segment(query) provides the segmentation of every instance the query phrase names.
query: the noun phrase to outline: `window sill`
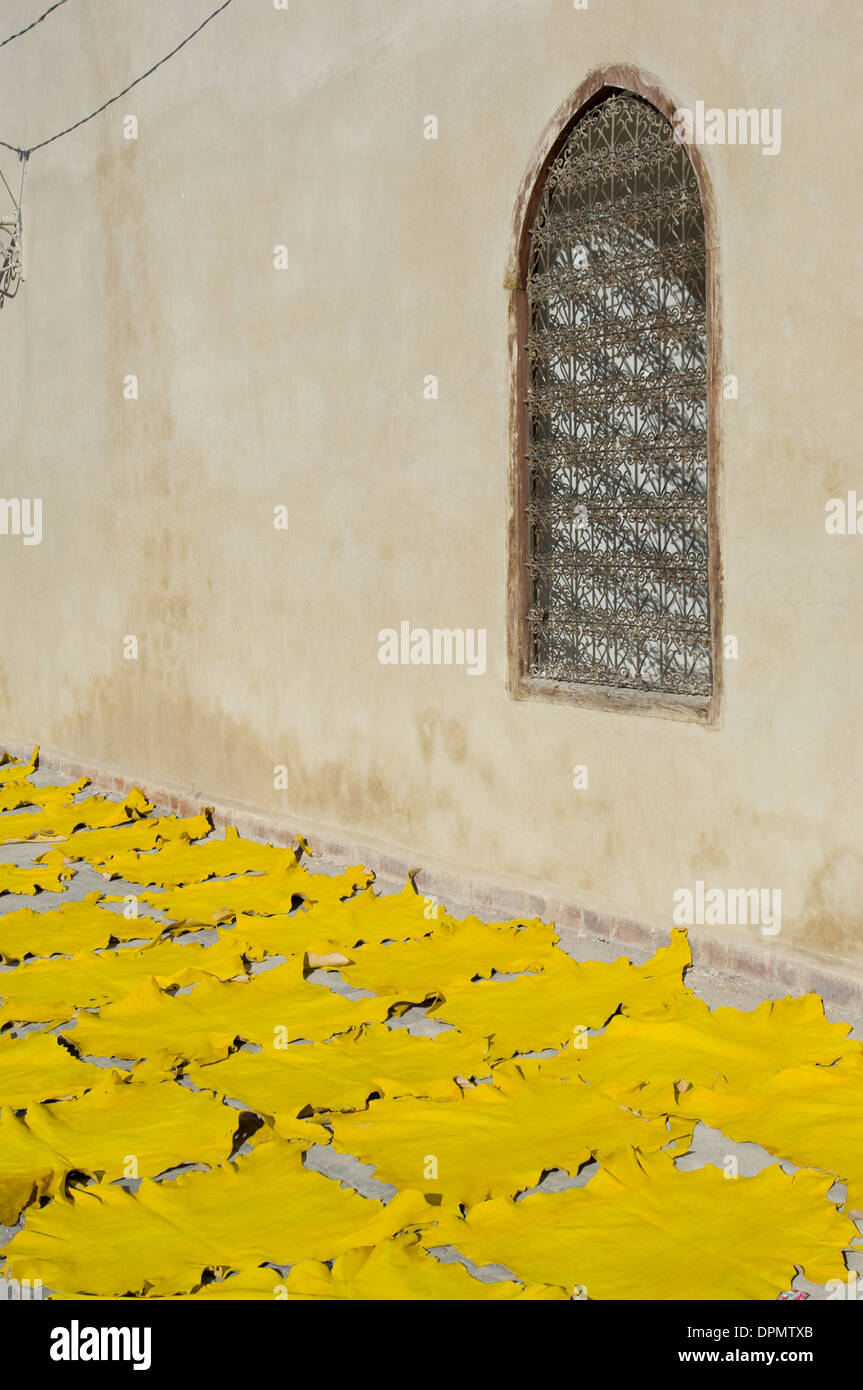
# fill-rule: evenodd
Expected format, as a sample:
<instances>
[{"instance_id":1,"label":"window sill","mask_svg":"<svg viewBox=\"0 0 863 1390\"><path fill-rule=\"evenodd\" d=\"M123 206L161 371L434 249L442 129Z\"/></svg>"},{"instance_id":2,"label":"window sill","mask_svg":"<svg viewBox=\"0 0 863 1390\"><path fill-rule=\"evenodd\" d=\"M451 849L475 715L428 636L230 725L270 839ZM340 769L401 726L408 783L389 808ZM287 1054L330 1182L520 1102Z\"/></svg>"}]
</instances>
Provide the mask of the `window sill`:
<instances>
[{"instance_id":1,"label":"window sill","mask_svg":"<svg viewBox=\"0 0 863 1390\"><path fill-rule=\"evenodd\" d=\"M645 691L626 688L584 685L522 675L510 686L510 697L517 700L535 700L638 715L645 715L695 723L710 727L718 727L718 701L716 693L711 696L690 696L654 691Z\"/></svg>"}]
</instances>

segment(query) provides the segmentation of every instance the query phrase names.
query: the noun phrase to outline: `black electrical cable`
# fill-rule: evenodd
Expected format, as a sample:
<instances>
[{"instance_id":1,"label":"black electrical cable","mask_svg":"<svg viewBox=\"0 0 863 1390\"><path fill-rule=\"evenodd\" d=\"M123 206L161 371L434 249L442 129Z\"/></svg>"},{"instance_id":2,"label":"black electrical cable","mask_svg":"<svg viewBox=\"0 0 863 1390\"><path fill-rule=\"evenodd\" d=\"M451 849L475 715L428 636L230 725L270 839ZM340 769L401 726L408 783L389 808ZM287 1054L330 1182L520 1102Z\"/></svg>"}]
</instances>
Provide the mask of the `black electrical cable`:
<instances>
[{"instance_id":1,"label":"black electrical cable","mask_svg":"<svg viewBox=\"0 0 863 1390\"><path fill-rule=\"evenodd\" d=\"M0 42L0 48L29 32L37 26L55 10L59 8L67 2L67 0L56 0L48 9L30 24Z\"/></svg>"},{"instance_id":2,"label":"black electrical cable","mask_svg":"<svg viewBox=\"0 0 863 1390\"><path fill-rule=\"evenodd\" d=\"M22 160L27 160L31 154L73 131L96 117L162 66L196 36L208 24L233 1L224 1L172 50L142 74L88 115L62 130L33 146L25 149L0 140L0 146L17 153Z\"/></svg>"}]
</instances>

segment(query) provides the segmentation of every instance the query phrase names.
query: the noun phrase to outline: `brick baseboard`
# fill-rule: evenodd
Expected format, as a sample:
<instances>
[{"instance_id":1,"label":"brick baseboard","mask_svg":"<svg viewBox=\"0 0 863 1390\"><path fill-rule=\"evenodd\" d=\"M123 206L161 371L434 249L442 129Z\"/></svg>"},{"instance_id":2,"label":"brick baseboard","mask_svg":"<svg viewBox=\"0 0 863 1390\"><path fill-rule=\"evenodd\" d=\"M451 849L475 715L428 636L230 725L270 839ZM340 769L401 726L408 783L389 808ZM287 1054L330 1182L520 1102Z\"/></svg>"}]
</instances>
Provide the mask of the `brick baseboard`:
<instances>
[{"instance_id":1,"label":"brick baseboard","mask_svg":"<svg viewBox=\"0 0 863 1390\"><path fill-rule=\"evenodd\" d=\"M216 826L233 825L247 838L287 846L301 834L322 864L342 865L361 862L374 871L383 888L400 888L412 872L419 892L435 898L457 915L472 913L501 920L536 916L564 928L631 947L652 950L667 942L672 920L621 914L613 904L592 895L569 892L527 879L488 875L448 864L398 846L355 835L344 828L316 824L301 817L265 814L249 805L206 797L189 789L138 777L49 749L40 749L39 766L71 780L85 776L105 791L126 792L137 786L159 807L179 815L193 815L210 806ZM750 936L740 929L700 927L689 930L694 965L758 985L766 995L781 990L794 994L816 991L826 1002L859 1013L863 1004L863 964L821 954L795 945ZM35 744L19 739L7 739L0 744L16 757L29 756Z\"/></svg>"}]
</instances>

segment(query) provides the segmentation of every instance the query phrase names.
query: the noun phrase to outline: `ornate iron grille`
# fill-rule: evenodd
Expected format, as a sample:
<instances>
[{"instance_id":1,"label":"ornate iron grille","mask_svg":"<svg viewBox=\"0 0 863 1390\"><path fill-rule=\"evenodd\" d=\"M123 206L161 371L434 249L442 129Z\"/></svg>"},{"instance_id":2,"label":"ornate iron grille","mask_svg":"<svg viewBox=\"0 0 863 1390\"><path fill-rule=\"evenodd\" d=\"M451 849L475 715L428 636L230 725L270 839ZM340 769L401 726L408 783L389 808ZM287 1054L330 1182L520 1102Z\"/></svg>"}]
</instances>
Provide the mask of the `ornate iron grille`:
<instances>
[{"instance_id":1,"label":"ornate iron grille","mask_svg":"<svg viewBox=\"0 0 863 1390\"><path fill-rule=\"evenodd\" d=\"M685 148L675 140L671 125L647 101L627 92L615 92L583 115L550 168L531 230L527 291L529 309L528 468L529 674L560 681L698 695L712 690L708 570L707 475L706 265L703 210L695 174Z\"/></svg>"}]
</instances>

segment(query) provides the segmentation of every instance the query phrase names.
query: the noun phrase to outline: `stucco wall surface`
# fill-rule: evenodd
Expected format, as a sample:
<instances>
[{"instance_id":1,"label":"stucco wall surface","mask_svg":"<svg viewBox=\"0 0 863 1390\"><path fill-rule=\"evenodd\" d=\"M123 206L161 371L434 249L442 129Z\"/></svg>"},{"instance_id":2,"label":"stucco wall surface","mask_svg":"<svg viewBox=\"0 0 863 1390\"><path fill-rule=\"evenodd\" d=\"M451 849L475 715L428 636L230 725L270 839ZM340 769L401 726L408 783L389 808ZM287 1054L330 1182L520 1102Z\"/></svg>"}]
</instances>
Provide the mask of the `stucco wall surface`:
<instances>
[{"instance_id":1,"label":"stucco wall surface","mask_svg":"<svg viewBox=\"0 0 863 1390\"><path fill-rule=\"evenodd\" d=\"M175 59L96 120L31 156L24 188L25 285L0 316L0 494L44 499L41 544L0 535L0 733L278 814L334 825L472 870L517 875L670 920L675 890L705 886L782 890L782 941L859 961L863 947L861 748L863 537L827 535L824 503L861 485L861 193L857 111L863 14L851 0L773 5L743 0L591 0L585 11L564 0L355 0L237 0ZM739 378L739 399L723 402L720 514L725 572L725 632L738 638L739 658L726 662L720 727L510 699L506 692L506 553L509 396L506 275L518 187L553 113L594 67L633 63L683 106L780 108L781 151L716 145L702 151L716 201L724 370ZM29 147L86 113L165 53L213 7L206 0L76 1L0 52L0 138ZM379 664L378 631L401 623L487 629L487 669ZM4 31L31 20L33 5L17 0L4 8ZM0 149L0 168L17 180L17 157ZM573 765L588 767L588 789L573 788ZM125 115L138 116L138 140L123 139ZM138 400L123 398L127 375L138 377ZM438 400L423 397L427 375L438 376ZM288 506L288 530L273 527L277 505ZM274 766L288 767L288 789L274 787ZM124 659L126 636L138 637L138 660ZM426 116L437 116L438 139L423 138ZM277 244L288 247L288 269L273 266Z\"/></svg>"}]
</instances>

